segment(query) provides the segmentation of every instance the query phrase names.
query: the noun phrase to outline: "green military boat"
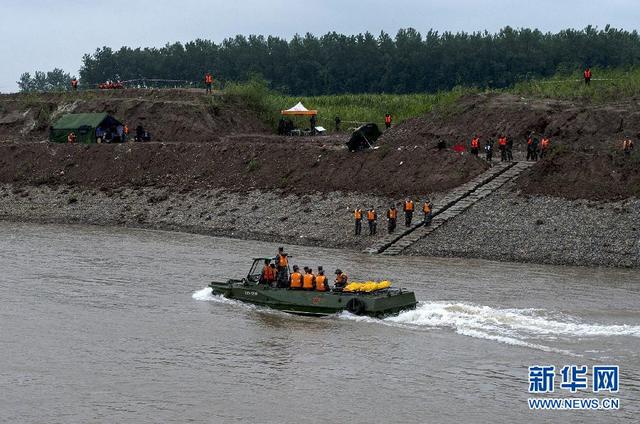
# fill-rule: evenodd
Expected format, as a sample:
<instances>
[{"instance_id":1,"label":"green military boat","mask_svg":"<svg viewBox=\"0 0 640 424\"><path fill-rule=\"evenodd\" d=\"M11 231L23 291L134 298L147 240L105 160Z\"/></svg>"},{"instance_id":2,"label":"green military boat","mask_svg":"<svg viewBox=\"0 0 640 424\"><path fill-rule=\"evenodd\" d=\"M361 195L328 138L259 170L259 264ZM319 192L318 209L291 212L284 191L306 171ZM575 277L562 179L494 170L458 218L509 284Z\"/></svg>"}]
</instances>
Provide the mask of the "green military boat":
<instances>
[{"instance_id":1,"label":"green military boat","mask_svg":"<svg viewBox=\"0 0 640 424\"><path fill-rule=\"evenodd\" d=\"M321 316L347 311L356 315L364 315L377 317L396 314L404 310L415 308L417 303L414 292L399 288L387 288L371 292L321 291L294 290L286 288L277 288L260 282L260 266L266 258L254 258L252 266L247 276L242 279L231 279L225 282L211 282L210 287L214 295L221 295L228 298L296 314Z\"/></svg>"}]
</instances>

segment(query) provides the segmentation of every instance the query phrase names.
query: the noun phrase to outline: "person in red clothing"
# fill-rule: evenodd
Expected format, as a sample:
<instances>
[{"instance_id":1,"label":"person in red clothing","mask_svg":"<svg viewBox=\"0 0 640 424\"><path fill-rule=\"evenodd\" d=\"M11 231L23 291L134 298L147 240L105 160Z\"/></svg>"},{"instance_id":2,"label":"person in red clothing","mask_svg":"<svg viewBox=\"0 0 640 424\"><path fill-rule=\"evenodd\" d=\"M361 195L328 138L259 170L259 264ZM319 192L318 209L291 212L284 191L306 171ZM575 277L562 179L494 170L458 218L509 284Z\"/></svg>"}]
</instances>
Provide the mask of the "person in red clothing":
<instances>
[{"instance_id":1,"label":"person in red clothing","mask_svg":"<svg viewBox=\"0 0 640 424\"><path fill-rule=\"evenodd\" d=\"M583 73L585 85L589 85L592 75L592 73L589 67L587 67L584 71Z\"/></svg>"},{"instance_id":2,"label":"person in red clothing","mask_svg":"<svg viewBox=\"0 0 640 424\"><path fill-rule=\"evenodd\" d=\"M499 137L498 142L498 146L501 153L501 161L503 162L507 160L507 139L505 135L504 134Z\"/></svg>"},{"instance_id":3,"label":"person in red clothing","mask_svg":"<svg viewBox=\"0 0 640 424\"><path fill-rule=\"evenodd\" d=\"M386 113L385 116L385 128L388 129L391 127L392 119L391 115L388 113Z\"/></svg>"},{"instance_id":4,"label":"person in red clothing","mask_svg":"<svg viewBox=\"0 0 640 424\"><path fill-rule=\"evenodd\" d=\"M471 153L475 156L477 157L479 153L480 143L479 137L476 134L471 141Z\"/></svg>"},{"instance_id":5,"label":"person in red clothing","mask_svg":"<svg viewBox=\"0 0 640 424\"><path fill-rule=\"evenodd\" d=\"M204 80L206 88L206 93L211 95L212 91L213 78L210 72L207 72L205 75Z\"/></svg>"}]
</instances>

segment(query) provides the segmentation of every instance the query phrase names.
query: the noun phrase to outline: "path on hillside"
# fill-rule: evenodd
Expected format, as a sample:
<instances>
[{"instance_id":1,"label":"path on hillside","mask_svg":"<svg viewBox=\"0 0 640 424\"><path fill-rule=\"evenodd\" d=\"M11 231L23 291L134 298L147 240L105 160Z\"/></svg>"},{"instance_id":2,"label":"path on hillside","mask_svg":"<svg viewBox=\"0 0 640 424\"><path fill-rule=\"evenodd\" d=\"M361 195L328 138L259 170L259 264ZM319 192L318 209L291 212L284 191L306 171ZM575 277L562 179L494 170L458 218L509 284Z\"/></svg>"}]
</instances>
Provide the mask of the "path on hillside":
<instances>
[{"instance_id":1,"label":"path on hillside","mask_svg":"<svg viewBox=\"0 0 640 424\"><path fill-rule=\"evenodd\" d=\"M499 163L470 181L456 188L432 206L433 218L430 225L425 227L421 219L408 228L402 227L400 232L388 235L366 250L367 253L382 253L386 255L397 255L414 243L426 236L451 219L458 215L477 202L503 186L507 182L515 178L536 162L513 162L509 163ZM420 212L416 211L415 218L422 218Z\"/></svg>"}]
</instances>

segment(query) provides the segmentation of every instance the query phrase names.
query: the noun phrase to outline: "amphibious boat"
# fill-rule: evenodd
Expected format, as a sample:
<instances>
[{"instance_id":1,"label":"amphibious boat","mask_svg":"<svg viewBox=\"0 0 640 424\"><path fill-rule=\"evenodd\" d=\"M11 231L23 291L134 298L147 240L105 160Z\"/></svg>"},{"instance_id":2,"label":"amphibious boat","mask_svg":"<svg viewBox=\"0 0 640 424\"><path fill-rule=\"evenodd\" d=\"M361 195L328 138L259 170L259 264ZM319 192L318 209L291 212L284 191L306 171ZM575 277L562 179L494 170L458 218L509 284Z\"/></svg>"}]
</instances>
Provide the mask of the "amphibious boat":
<instances>
[{"instance_id":1,"label":"amphibious boat","mask_svg":"<svg viewBox=\"0 0 640 424\"><path fill-rule=\"evenodd\" d=\"M321 316L346 311L356 315L364 315L378 317L396 314L404 310L415 308L417 303L414 292L401 288L388 287L370 291L317 291L295 290L287 288L277 288L260 282L261 266L267 258L254 258L249 272L245 278L239 279L230 279L225 282L211 282L210 286L214 295L221 295L227 298L267 307L295 314Z\"/></svg>"}]
</instances>

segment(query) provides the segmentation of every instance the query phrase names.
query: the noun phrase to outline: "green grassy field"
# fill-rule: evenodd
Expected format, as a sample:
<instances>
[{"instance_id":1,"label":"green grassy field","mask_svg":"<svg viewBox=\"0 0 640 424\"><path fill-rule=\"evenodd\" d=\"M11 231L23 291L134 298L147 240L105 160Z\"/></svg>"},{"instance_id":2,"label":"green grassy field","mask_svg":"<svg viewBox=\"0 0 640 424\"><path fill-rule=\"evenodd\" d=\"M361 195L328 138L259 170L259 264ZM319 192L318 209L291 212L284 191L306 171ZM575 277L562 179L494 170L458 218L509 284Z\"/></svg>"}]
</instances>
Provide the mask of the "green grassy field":
<instances>
[{"instance_id":1,"label":"green grassy field","mask_svg":"<svg viewBox=\"0 0 640 424\"><path fill-rule=\"evenodd\" d=\"M246 83L228 85L223 92L230 97L239 97L260 113L262 118L275 127L280 116L280 110L286 109L301 101L309 109L318 109L318 124L333 131L335 115L341 118L343 131L355 127L362 123L374 122L383 127L385 113L391 113L396 124L407 119L423 115L435 109L445 112L454 110L455 101L462 95L481 92L477 88L459 88L449 91L432 94L423 93L413 94L351 94L312 96L288 96L269 90L265 82L260 80L253 80ZM628 70L618 70L592 69L593 77L590 86L585 86L580 70L569 74L559 74L551 78L521 82L509 88L500 90L486 90L482 92L510 93L518 95L542 98L571 99L593 102L602 102L640 96L640 68ZM309 125L307 118L298 118L297 125L303 127Z\"/></svg>"},{"instance_id":2,"label":"green grassy field","mask_svg":"<svg viewBox=\"0 0 640 424\"><path fill-rule=\"evenodd\" d=\"M472 89L455 89L450 91L431 94L426 93L401 95L395 94L349 94L314 96L310 97L302 96L286 96L269 90L263 82L255 80L245 84L229 84L224 91L225 96L239 97L258 111L264 120L275 126L280 116L280 111L291 107L300 101L309 109L318 109L318 124L333 132L335 125L335 117L339 116L342 122L341 130L347 130L368 122L374 122L384 127L384 115L389 112L392 116L395 124L410 118L423 115L437 108L444 110L452 106L461 95L477 91ZM299 116L297 124L302 127L309 125L308 118Z\"/></svg>"}]
</instances>

